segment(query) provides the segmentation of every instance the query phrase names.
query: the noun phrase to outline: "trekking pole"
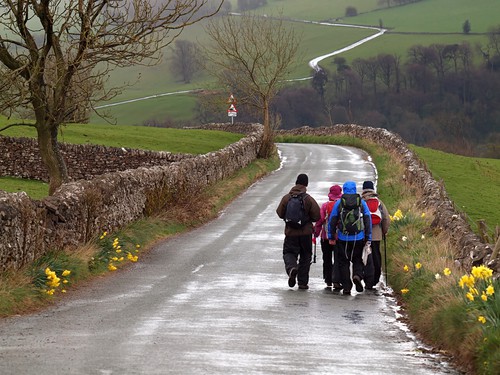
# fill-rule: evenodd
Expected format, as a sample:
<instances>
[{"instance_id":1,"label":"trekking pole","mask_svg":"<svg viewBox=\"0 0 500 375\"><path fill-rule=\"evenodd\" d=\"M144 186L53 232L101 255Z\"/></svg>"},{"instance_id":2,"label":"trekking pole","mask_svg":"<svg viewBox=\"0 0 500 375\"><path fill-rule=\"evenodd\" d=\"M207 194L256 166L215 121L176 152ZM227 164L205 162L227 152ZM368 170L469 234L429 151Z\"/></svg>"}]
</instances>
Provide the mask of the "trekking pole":
<instances>
[{"instance_id":1,"label":"trekking pole","mask_svg":"<svg viewBox=\"0 0 500 375\"><path fill-rule=\"evenodd\" d=\"M311 264L314 263L316 263L316 239L317 238L313 237L312 241L314 245L313 250L313 258Z\"/></svg>"},{"instance_id":2,"label":"trekking pole","mask_svg":"<svg viewBox=\"0 0 500 375\"><path fill-rule=\"evenodd\" d=\"M387 267L387 257L386 240L386 235L384 234L383 233L384 251L384 263L385 279L386 287L388 284Z\"/></svg>"}]
</instances>

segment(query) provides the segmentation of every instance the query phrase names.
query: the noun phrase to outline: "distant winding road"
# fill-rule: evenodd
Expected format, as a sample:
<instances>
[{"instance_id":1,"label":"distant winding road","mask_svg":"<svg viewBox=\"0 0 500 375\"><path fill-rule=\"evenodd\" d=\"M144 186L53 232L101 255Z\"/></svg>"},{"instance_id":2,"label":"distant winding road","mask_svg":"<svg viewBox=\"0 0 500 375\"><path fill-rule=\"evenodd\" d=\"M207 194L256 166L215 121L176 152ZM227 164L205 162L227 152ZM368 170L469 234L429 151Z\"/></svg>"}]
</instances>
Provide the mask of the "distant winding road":
<instances>
[{"instance_id":1,"label":"distant winding road","mask_svg":"<svg viewBox=\"0 0 500 375\"><path fill-rule=\"evenodd\" d=\"M325 26L340 27L344 27L375 30L376 33L343 48L315 58L309 61L309 66L317 72L321 69L319 62L329 57L339 54L357 47L367 42L383 35L386 31L386 29L367 26L363 26L347 24L322 22L303 20L294 20L292 21ZM191 93L203 90L201 89L186 90L164 93L157 94L123 101L96 106L95 109L101 109L120 105L129 104L134 102L152 99L164 96ZM313 77L305 77L289 80L292 81L299 81L311 79ZM235 13L234 13L234 15L240 15Z\"/></svg>"}]
</instances>

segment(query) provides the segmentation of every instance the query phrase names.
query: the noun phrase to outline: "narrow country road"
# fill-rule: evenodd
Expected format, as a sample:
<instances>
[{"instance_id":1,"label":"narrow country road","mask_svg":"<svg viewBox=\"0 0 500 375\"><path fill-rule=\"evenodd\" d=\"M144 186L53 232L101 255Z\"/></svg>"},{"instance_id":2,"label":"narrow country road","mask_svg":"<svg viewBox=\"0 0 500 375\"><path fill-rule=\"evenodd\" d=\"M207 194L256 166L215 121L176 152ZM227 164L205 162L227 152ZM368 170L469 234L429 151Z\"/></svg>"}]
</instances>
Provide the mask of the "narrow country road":
<instances>
[{"instance_id":1,"label":"narrow country road","mask_svg":"<svg viewBox=\"0 0 500 375\"><path fill-rule=\"evenodd\" d=\"M397 320L397 307L387 291L355 293L348 297L324 290L319 249L317 263L312 265L310 289L305 291L288 287L282 259L283 223L274 213L278 202L294 183L297 174L304 172L309 175L309 193L322 203L330 185L352 179L360 183L364 180L374 178L374 167L360 150L329 145L283 144L279 146L283 162L282 168L256 183L238 198L214 221L189 233L159 243L130 268L99 279L73 292L54 306L40 313L0 320L0 375L27 374L45 375L68 374L350 374L458 374L442 359L428 353Z\"/></svg>"}]
</instances>

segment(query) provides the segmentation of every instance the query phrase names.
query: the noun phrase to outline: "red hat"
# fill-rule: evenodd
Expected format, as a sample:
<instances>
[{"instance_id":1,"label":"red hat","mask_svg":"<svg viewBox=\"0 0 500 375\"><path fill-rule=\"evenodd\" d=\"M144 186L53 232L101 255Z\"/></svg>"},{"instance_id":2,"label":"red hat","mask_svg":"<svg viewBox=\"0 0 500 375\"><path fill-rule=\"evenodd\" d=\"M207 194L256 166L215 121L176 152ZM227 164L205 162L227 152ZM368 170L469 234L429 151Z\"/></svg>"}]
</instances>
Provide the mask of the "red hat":
<instances>
[{"instance_id":1,"label":"red hat","mask_svg":"<svg viewBox=\"0 0 500 375\"><path fill-rule=\"evenodd\" d=\"M330 187L330 188L328 196L330 200L335 200L340 198L342 194L342 188L338 185L334 185Z\"/></svg>"}]
</instances>

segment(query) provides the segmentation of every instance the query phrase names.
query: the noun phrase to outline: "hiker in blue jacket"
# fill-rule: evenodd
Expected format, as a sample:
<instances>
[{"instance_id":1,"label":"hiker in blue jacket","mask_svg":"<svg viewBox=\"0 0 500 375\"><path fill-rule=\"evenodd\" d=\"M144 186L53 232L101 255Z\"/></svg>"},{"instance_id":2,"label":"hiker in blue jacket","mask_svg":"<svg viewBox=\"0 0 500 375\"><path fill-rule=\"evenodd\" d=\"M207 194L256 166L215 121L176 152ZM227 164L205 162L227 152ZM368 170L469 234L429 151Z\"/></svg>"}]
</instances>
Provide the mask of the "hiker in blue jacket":
<instances>
[{"instance_id":1,"label":"hiker in blue jacket","mask_svg":"<svg viewBox=\"0 0 500 375\"><path fill-rule=\"evenodd\" d=\"M362 284L364 264L362 259L363 247L371 241L371 232L372 228L370 211L366 203L356 191L356 183L353 181L346 181L343 186L343 195L335 204L330 215L328 227L328 239L334 241L337 232L337 245L340 276L340 280L343 288L343 294L348 295L350 293L354 282L357 292L363 292L363 284ZM351 278L350 268L352 262L352 280Z\"/></svg>"}]
</instances>

